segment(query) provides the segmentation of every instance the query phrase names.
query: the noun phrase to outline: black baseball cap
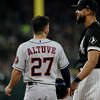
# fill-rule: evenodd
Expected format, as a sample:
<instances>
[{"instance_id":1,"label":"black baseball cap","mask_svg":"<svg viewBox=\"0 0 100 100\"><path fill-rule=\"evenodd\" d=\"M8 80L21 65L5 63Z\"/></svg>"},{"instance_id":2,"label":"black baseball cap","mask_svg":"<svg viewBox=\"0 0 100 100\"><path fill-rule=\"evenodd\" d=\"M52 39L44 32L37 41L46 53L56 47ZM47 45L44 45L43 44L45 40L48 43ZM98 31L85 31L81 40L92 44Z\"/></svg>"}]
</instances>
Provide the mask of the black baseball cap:
<instances>
[{"instance_id":1,"label":"black baseball cap","mask_svg":"<svg viewBox=\"0 0 100 100\"><path fill-rule=\"evenodd\" d=\"M91 10L96 12L98 6L96 1L94 0L79 0L77 4L78 5L73 5L70 7L75 8L81 10L84 8L91 9Z\"/></svg>"}]
</instances>

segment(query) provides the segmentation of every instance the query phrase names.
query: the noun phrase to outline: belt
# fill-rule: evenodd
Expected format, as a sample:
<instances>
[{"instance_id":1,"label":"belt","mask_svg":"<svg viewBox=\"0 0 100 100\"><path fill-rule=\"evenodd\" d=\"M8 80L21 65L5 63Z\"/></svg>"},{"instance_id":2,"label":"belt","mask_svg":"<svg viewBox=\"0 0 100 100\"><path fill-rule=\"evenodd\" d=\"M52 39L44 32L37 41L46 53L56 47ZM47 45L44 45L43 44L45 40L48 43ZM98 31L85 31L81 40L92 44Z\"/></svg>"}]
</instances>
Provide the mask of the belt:
<instances>
[{"instance_id":1,"label":"belt","mask_svg":"<svg viewBox=\"0 0 100 100\"><path fill-rule=\"evenodd\" d=\"M50 85L54 85L56 84L45 83L33 82L27 82L27 85L35 85L39 84Z\"/></svg>"},{"instance_id":2,"label":"belt","mask_svg":"<svg viewBox=\"0 0 100 100\"><path fill-rule=\"evenodd\" d=\"M27 85L37 85L37 82L27 82Z\"/></svg>"}]
</instances>

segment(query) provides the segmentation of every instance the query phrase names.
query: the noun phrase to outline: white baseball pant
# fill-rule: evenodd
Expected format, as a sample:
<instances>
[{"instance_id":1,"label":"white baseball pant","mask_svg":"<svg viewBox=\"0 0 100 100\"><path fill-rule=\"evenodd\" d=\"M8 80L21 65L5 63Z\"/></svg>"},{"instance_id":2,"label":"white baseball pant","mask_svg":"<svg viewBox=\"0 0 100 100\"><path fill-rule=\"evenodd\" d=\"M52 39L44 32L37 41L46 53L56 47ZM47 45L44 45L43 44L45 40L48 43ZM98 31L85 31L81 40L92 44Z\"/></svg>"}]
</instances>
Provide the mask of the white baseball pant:
<instances>
[{"instance_id":1,"label":"white baseball pant","mask_svg":"<svg viewBox=\"0 0 100 100\"><path fill-rule=\"evenodd\" d=\"M80 82L78 87L75 92L73 96L73 100L100 100L100 69L94 69L90 74L90 75Z\"/></svg>"}]
</instances>

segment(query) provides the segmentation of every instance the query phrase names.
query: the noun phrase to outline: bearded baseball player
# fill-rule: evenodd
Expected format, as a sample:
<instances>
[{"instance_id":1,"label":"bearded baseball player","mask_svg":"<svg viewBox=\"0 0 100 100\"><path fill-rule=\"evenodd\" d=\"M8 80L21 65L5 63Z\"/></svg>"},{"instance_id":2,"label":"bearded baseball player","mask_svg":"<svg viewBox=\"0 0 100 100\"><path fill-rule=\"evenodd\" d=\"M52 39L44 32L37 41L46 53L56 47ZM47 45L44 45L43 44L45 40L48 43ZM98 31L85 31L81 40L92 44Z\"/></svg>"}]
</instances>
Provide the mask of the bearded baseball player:
<instances>
[{"instance_id":1,"label":"bearded baseball player","mask_svg":"<svg viewBox=\"0 0 100 100\"><path fill-rule=\"evenodd\" d=\"M13 69L11 79L8 85L5 89L5 94L9 96L11 95L11 90L12 92L13 88L20 79L21 77L21 75L23 75L24 81L26 84L26 90L24 100L57 100L55 84L55 81L57 77L58 74L58 77L60 73L58 72L60 71L67 85L67 93L69 93L70 89L69 90L70 84L70 74L68 68L69 62L67 58L61 45L58 43L49 39L47 39L47 37L49 30L49 18L45 16L36 16L32 21L33 29L34 33L34 37L28 41L24 43L21 44L18 48L15 60L13 66L12 65Z\"/></svg>"},{"instance_id":2,"label":"bearded baseball player","mask_svg":"<svg viewBox=\"0 0 100 100\"><path fill-rule=\"evenodd\" d=\"M74 7L76 8L77 23L82 23L85 27L84 31L81 34L80 47L80 51L79 53L80 59L79 59L77 67L79 67L81 71L80 72L77 76L72 82L71 87L72 85L71 93L73 96L73 100L100 100L100 68L100 24L97 20L96 18L97 2L94 0L79 0L78 4L73 6ZM80 65L82 66L79 66Z\"/></svg>"}]
</instances>

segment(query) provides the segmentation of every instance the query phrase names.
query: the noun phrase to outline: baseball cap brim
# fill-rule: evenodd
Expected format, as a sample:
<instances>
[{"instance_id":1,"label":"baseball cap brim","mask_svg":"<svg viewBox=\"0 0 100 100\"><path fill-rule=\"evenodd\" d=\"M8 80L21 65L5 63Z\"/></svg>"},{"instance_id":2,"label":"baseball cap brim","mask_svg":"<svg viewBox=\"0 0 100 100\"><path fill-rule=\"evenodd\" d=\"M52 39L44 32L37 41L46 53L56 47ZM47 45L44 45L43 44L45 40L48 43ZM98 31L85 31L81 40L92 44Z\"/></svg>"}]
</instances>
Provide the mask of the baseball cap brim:
<instances>
[{"instance_id":1,"label":"baseball cap brim","mask_svg":"<svg viewBox=\"0 0 100 100\"><path fill-rule=\"evenodd\" d=\"M71 5L72 8L77 8L79 6L77 5Z\"/></svg>"},{"instance_id":2,"label":"baseball cap brim","mask_svg":"<svg viewBox=\"0 0 100 100\"><path fill-rule=\"evenodd\" d=\"M71 5L70 8L76 9L80 6L77 5Z\"/></svg>"},{"instance_id":3,"label":"baseball cap brim","mask_svg":"<svg viewBox=\"0 0 100 100\"><path fill-rule=\"evenodd\" d=\"M79 9L80 9L80 10L86 7L83 5L71 5L71 8L76 9L74 10Z\"/></svg>"}]
</instances>

